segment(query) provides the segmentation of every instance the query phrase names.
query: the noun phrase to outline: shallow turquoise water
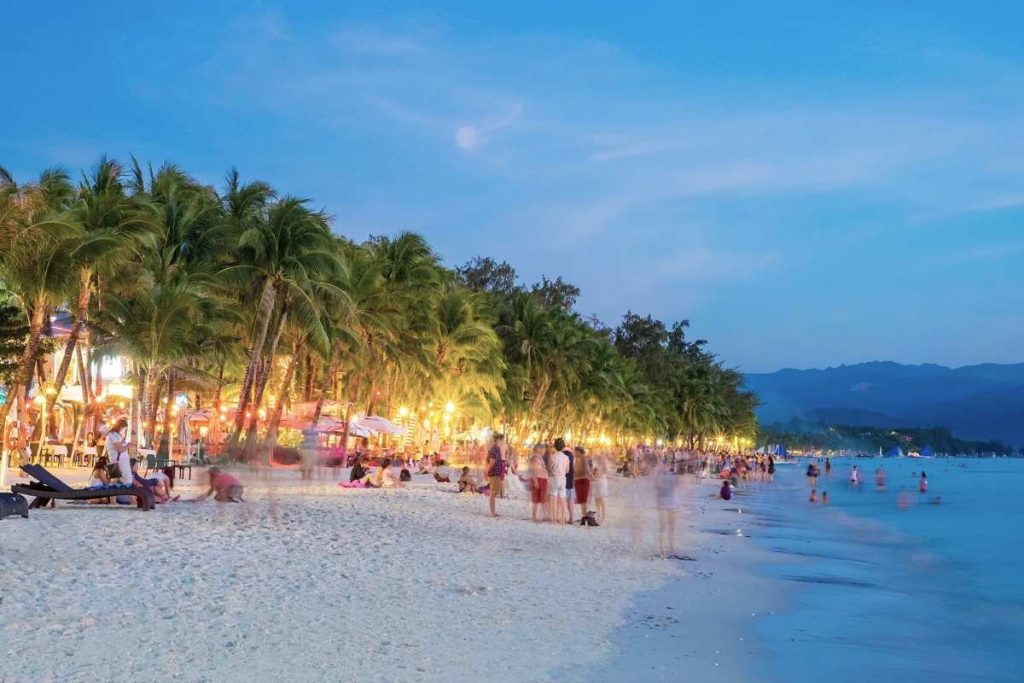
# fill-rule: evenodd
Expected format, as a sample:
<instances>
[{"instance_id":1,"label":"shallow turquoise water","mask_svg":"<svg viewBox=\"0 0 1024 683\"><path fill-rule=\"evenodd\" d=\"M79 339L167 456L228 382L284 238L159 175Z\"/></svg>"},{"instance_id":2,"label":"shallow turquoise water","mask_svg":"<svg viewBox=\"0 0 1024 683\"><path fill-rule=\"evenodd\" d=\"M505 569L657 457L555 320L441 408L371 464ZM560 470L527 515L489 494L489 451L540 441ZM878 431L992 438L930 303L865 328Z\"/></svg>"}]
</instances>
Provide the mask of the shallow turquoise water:
<instances>
[{"instance_id":1,"label":"shallow turquoise water","mask_svg":"<svg viewBox=\"0 0 1024 683\"><path fill-rule=\"evenodd\" d=\"M753 541L768 547L780 561L764 570L788 583L788 608L760 622L760 635L772 655L763 672L765 681L852 681L1024 681L1024 460L992 459L893 460L837 459L831 479L820 479L818 489L829 491L830 506L809 504L803 464L782 468L774 485L752 484L738 500L754 514L746 530ZM888 491L876 491L872 472L881 464L888 474ZM931 485L928 494L918 494L916 475L924 467ZM854 463L862 472L862 484L855 488L845 481ZM901 487L913 504L904 511L897 504ZM925 504L940 495L942 505Z\"/></svg>"}]
</instances>

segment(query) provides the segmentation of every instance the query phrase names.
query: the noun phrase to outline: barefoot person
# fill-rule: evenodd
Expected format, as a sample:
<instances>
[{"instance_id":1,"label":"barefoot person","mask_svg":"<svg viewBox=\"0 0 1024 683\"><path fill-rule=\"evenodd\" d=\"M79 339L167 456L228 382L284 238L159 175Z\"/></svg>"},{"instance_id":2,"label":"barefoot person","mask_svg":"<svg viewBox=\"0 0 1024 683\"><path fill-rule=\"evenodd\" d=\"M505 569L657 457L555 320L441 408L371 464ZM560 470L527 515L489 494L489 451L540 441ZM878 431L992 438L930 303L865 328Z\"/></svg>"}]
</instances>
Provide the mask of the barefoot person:
<instances>
[{"instance_id":1,"label":"barefoot person","mask_svg":"<svg viewBox=\"0 0 1024 683\"><path fill-rule=\"evenodd\" d=\"M583 520L587 515L587 510L590 493L592 474L592 467L589 459L583 446L576 446L574 450L574 466L573 470L575 498L580 508L580 519Z\"/></svg>"},{"instance_id":2,"label":"barefoot person","mask_svg":"<svg viewBox=\"0 0 1024 683\"><path fill-rule=\"evenodd\" d=\"M564 524L567 518L565 481L569 470L569 459L559 446L560 443L564 448L564 441L558 438L555 442L555 447L549 455L548 462L548 481L549 517L555 524Z\"/></svg>"},{"instance_id":3,"label":"barefoot person","mask_svg":"<svg viewBox=\"0 0 1024 683\"><path fill-rule=\"evenodd\" d=\"M530 487L531 493L531 519L535 522L545 521L547 517L547 486L548 480L547 469L544 462L544 446L539 444L534 447L529 464ZM538 520L538 512L542 514Z\"/></svg>"},{"instance_id":4,"label":"barefoot person","mask_svg":"<svg viewBox=\"0 0 1024 683\"><path fill-rule=\"evenodd\" d=\"M659 527L658 535L659 555L663 560L666 556L666 547L670 556L676 556L674 544L678 503L677 492L679 477L663 467L659 467L654 478Z\"/></svg>"},{"instance_id":5,"label":"barefoot person","mask_svg":"<svg viewBox=\"0 0 1024 683\"><path fill-rule=\"evenodd\" d=\"M602 525L605 523L606 515L606 505L605 501L608 496L608 475L610 467L609 459L606 453L602 453L598 455L593 464L592 486L595 505L597 522Z\"/></svg>"},{"instance_id":6,"label":"barefoot person","mask_svg":"<svg viewBox=\"0 0 1024 683\"><path fill-rule=\"evenodd\" d=\"M244 502L243 498L244 488L239 480L229 473L223 471L217 467L210 467L208 471L210 479L209 489L203 494L192 500L192 502L200 502L212 495L217 502Z\"/></svg>"},{"instance_id":7,"label":"barefoot person","mask_svg":"<svg viewBox=\"0 0 1024 683\"><path fill-rule=\"evenodd\" d=\"M503 434L497 433L493 437L493 443L487 454L487 475L489 487L489 513L491 517L497 517L496 508L496 498L502 494L505 475L505 456L507 448Z\"/></svg>"}]
</instances>

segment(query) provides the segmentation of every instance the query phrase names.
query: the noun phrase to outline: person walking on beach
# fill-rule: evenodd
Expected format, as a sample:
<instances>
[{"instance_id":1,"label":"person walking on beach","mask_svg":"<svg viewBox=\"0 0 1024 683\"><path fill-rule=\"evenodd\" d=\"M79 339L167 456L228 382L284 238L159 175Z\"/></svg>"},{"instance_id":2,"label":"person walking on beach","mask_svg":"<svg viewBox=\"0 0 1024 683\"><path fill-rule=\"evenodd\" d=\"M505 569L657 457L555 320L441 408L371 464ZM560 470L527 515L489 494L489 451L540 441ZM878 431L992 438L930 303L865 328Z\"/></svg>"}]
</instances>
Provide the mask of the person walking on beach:
<instances>
[{"instance_id":1,"label":"person walking on beach","mask_svg":"<svg viewBox=\"0 0 1024 683\"><path fill-rule=\"evenodd\" d=\"M559 448L559 442L564 448L564 441L558 439L555 443L555 447L548 457L548 477L549 519L556 524L564 524L567 517L566 503L567 504L565 484L570 465L569 460L564 451Z\"/></svg>"},{"instance_id":2,"label":"person walking on beach","mask_svg":"<svg viewBox=\"0 0 1024 683\"><path fill-rule=\"evenodd\" d=\"M489 512L491 517L497 517L496 508L496 498L502 494L505 475L505 455L506 451L503 434L498 433L493 435L493 443L487 454L487 475L489 487Z\"/></svg>"},{"instance_id":3,"label":"person walking on beach","mask_svg":"<svg viewBox=\"0 0 1024 683\"><path fill-rule=\"evenodd\" d=\"M663 467L659 467L654 474L654 479L658 520L659 557L665 560L667 547L669 556L676 556L674 544L677 512L679 503L677 493L679 477L673 474Z\"/></svg>"},{"instance_id":4,"label":"person walking on beach","mask_svg":"<svg viewBox=\"0 0 1024 683\"><path fill-rule=\"evenodd\" d=\"M575 446L574 475L574 486L576 501L580 508L580 516L581 522L587 515L587 510L590 493L592 474L592 467L589 459L583 446Z\"/></svg>"},{"instance_id":5,"label":"person walking on beach","mask_svg":"<svg viewBox=\"0 0 1024 683\"><path fill-rule=\"evenodd\" d=\"M535 522L545 521L547 517L547 490L548 478L547 469L544 462L544 445L538 444L534 447L529 464L529 468L531 500L531 519ZM542 518L538 520L538 512L541 513Z\"/></svg>"},{"instance_id":6,"label":"person walking on beach","mask_svg":"<svg viewBox=\"0 0 1024 683\"><path fill-rule=\"evenodd\" d=\"M592 482L597 522L602 525L605 523L606 513L606 499L608 496L608 475L610 467L609 459L606 453L602 452L596 457L594 462Z\"/></svg>"}]
</instances>

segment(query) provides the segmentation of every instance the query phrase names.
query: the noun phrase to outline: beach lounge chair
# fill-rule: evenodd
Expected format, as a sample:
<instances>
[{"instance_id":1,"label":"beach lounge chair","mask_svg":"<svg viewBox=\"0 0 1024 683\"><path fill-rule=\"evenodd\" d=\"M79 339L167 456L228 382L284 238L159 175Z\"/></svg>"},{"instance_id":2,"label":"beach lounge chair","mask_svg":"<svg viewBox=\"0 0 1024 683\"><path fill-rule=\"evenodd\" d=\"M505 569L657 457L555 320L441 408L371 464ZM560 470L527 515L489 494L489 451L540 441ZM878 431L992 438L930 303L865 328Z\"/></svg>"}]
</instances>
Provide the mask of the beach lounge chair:
<instances>
[{"instance_id":1,"label":"beach lounge chair","mask_svg":"<svg viewBox=\"0 0 1024 683\"><path fill-rule=\"evenodd\" d=\"M105 487L101 488L75 489L69 486L42 466L29 464L21 467L22 471L36 481L26 485L16 484L10 488L15 493L35 497L29 508L40 508L56 500L87 500L120 496L135 496L138 507L145 511L153 509L155 502L153 493L146 488Z\"/></svg>"}]
</instances>

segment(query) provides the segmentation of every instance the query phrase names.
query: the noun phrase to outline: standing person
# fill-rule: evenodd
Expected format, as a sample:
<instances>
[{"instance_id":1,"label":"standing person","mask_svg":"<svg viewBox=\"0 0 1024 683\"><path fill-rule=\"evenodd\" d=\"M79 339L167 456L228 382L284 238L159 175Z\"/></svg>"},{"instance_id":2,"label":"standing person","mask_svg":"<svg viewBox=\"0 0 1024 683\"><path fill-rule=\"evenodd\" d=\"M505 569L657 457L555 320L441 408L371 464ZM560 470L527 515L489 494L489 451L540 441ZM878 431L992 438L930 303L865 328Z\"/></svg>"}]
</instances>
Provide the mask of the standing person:
<instances>
[{"instance_id":1,"label":"standing person","mask_svg":"<svg viewBox=\"0 0 1024 683\"><path fill-rule=\"evenodd\" d=\"M774 480L775 468L775 464L773 456L769 455L768 458L767 475L768 473L768 481L771 482Z\"/></svg>"},{"instance_id":2,"label":"standing person","mask_svg":"<svg viewBox=\"0 0 1024 683\"><path fill-rule=\"evenodd\" d=\"M825 477L831 477L832 466L830 458L826 458L825 463Z\"/></svg>"},{"instance_id":3,"label":"standing person","mask_svg":"<svg viewBox=\"0 0 1024 683\"><path fill-rule=\"evenodd\" d=\"M566 491L565 495L568 524L573 522L573 499L575 476L574 465L575 467L573 450L567 447L563 439L560 438L555 441L556 448L565 454L568 459L569 466L566 476L565 487Z\"/></svg>"},{"instance_id":4,"label":"standing person","mask_svg":"<svg viewBox=\"0 0 1024 683\"><path fill-rule=\"evenodd\" d=\"M806 474L810 487L815 487L817 483L817 478L818 474L816 465L812 462L808 464Z\"/></svg>"},{"instance_id":5,"label":"standing person","mask_svg":"<svg viewBox=\"0 0 1024 683\"><path fill-rule=\"evenodd\" d=\"M589 459L583 446L576 446L573 472L576 501L580 508L580 516L581 522L587 515L587 508L589 499L593 470Z\"/></svg>"},{"instance_id":6,"label":"standing person","mask_svg":"<svg viewBox=\"0 0 1024 683\"><path fill-rule=\"evenodd\" d=\"M859 474L857 466L853 466L850 475L849 480L851 484L855 486L859 484Z\"/></svg>"},{"instance_id":7,"label":"standing person","mask_svg":"<svg viewBox=\"0 0 1024 683\"><path fill-rule=\"evenodd\" d=\"M304 480L308 480L312 478L315 462L318 455L317 451L318 443L318 435L315 426L302 431L303 436L298 448L300 459L300 479Z\"/></svg>"},{"instance_id":8,"label":"standing person","mask_svg":"<svg viewBox=\"0 0 1024 683\"><path fill-rule=\"evenodd\" d=\"M547 488L548 478L547 469L544 462L544 446L538 443L534 448L529 463L529 469L531 496L531 517L534 522L546 521L547 515L545 510L547 503ZM543 511L543 519L538 519L538 510Z\"/></svg>"},{"instance_id":9,"label":"standing person","mask_svg":"<svg viewBox=\"0 0 1024 683\"><path fill-rule=\"evenodd\" d=\"M921 472L919 483L919 493L927 493L928 489L928 483L924 469Z\"/></svg>"},{"instance_id":10,"label":"standing person","mask_svg":"<svg viewBox=\"0 0 1024 683\"><path fill-rule=\"evenodd\" d=\"M564 451L558 448L559 441L564 447L564 442L560 439L555 441L555 447L548 455L548 479L549 517L551 521L557 524L565 523L566 517L566 479L569 469L569 460Z\"/></svg>"},{"instance_id":11,"label":"standing person","mask_svg":"<svg viewBox=\"0 0 1024 683\"><path fill-rule=\"evenodd\" d=\"M654 479L659 526L658 536L659 550L659 555L663 560L666 556L666 546L668 549L668 555L675 556L675 550L674 543L678 502L677 491L679 478L661 466L654 474Z\"/></svg>"},{"instance_id":12,"label":"standing person","mask_svg":"<svg viewBox=\"0 0 1024 683\"><path fill-rule=\"evenodd\" d=\"M128 449L122 433L128 424L128 420L124 417L120 417L108 432L105 438L105 454L111 465L116 466L121 482L128 486L133 486L134 482Z\"/></svg>"},{"instance_id":13,"label":"standing person","mask_svg":"<svg viewBox=\"0 0 1024 683\"><path fill-rule=\"evenodd\" d=\"M605 501L608 496L608 477L610 466L609 459L607 453L602 452L594 460L592 473L593 491L597 520L599 524L604 525L606 516L606 505Z\"/></svg>"},{"instance_id":14,"label":"standing person","mask_svg":"<svg viewBox=\"0 0 1024 683\"><path fill-rule=\"evenodd\" d=\"M489 486L489 512L491 517L497 517L496 508L496 498L503 493L503 485L505 477L505 462L504 455L507 451L503 448L504 444L504 434L496 433L493 437L493 443L487 453L487 475Z\"/></svg>"}]
</instances>

